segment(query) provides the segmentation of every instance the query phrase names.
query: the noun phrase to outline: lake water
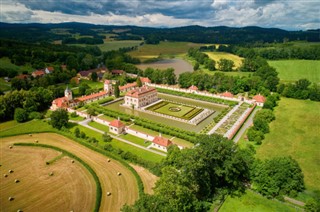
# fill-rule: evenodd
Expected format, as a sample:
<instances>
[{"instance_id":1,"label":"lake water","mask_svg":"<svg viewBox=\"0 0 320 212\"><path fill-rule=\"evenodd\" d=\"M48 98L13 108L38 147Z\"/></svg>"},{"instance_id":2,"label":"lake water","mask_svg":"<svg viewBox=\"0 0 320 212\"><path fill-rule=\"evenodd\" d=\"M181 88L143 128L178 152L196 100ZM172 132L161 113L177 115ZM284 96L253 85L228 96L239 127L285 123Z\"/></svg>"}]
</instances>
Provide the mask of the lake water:
<instances>
[{"instance_id":1,"label":"lake water","mask_svg":"<svg viewBox=\"0 0 320 212\"><path fill-rule=\"evenodd\" d=\"M165 99L177 102L185 103L186 104L193 105L214 110L215 111L217 111L211 115L206 119L197 125L193 125L173 120L154 115L124 107L120 106L124 101L121 101L110 104L106 106L108 109L115 110L127 113L128 114L132 114L139 117L151 120L155 122L157 122L162 123L166 125L183 129L189 131L198 132L211 122L225 107L210 103L198 101L197 100L187 99L186 98L163 94L158 93L158 97L162 99Z\"/></svg>"},{"instance_id":2,"label":"lake water","mask_svg":"<svg viewBox=\"0 0 320 212\"><path fill-rule=\"evenodd\" d=\"M164 69L171 68L175 69L175 73L177 77L182 73L187 72L193 72L193 66L189 63L186 61L182 59L166 59L152 63L142 64L136 65L138 68L144 70L148 68L148 67L156 69Z\"/></svg>"}]
</instances>

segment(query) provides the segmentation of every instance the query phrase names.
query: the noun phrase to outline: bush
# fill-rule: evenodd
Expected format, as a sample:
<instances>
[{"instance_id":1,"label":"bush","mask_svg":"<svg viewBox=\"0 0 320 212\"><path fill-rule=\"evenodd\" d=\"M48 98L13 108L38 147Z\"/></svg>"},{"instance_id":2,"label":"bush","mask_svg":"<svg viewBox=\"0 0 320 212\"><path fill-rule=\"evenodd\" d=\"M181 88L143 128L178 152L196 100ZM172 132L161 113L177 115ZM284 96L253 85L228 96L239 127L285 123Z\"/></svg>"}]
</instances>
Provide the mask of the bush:
<instances>
[{"instance_id":1,"label":"bush","mask_svg":"<svg viewBox=\"0 0 320 212\"><path fill-rule=\"evenodd\" d=\"M78 117L77 113L76 112L72 112L70 115L70 117L74 118Z\"/></svg>"},{"instance_id":2,"label":"bush","mask_svg":"<svg viewBox=\"0 0 320 212\"><path fill-rule=\"evenodd\" d=\"M68 112L66 110L62 109L58 109L58 110L52 112L52 114L50 116L51 120L50 122L53 127L59 129L59 131L62 127L66 127L68 123L69 118L68 116Z\"/></svg>"},{"instance_id":3,"label":"bush","mask_svg":"<svg viewBox=\"0 0 320 212\"><path fill-rule=\"evenodd\" d=\"M29 115L29 119L42 119L44 117L42 113L38 112L31 112Z\"/></svg>"},{"instance_id":4,"label":"bush","mask_svg":"<svg viewBox=\"0 0 320 212\"><path fill-rule=\"evenodd\" d=\"M19 122L24 122L28 120L28 115L27 111L21 108L16 108L14 112L14 118L17 122L21 123Z\"/></svg>"}]
</instances>

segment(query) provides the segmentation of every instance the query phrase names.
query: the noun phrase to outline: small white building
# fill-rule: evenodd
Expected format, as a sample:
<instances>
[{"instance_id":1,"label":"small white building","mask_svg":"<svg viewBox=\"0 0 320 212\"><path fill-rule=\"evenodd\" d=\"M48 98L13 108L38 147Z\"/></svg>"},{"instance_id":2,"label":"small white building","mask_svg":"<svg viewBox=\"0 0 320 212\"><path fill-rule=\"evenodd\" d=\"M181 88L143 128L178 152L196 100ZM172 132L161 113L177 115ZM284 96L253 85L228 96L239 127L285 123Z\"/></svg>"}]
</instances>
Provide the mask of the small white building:
<instances>
[{"instance_id":1,"label":"small white building","mask_svg":"<svg viewBox=\"0 0 320 212\"><path fill-rule=\"evenodd\" d=\"M150 104L158 100L157 91L155 88L147 87L148 86L144 86L142 87L133 89L133 90L128 91L126 95L125 94L125 99L124 106L138 108L140 108Z\"/></svg>"},{"instance_id":2,"label":"small white building","mask_svg":"<svg viewBox=\"0 0 320 212\"><path fill-rule=\"evenodd\" d=\"M156 138L155 136L152 142L152 147L163 151L167 152L167 148L171 145L172 145L172 142L168 139L160 136L156 136Z\"/></svg>"},{"instance_id":3,"label":"small white building","mask_svg":"<svg viewBox=\"0 0 320 212\"><path fill-rule=\"evenodd\" d=\"M263 96L259 94L257 96L256 94L253 98L257 104L257 105L262 107L264 104L266 100L267 99Z\"/></svg>"},{"instance_id":4,"label":"small white building","mask_svg":"<svg viewBox=\"0 0 320 212\"><path fill-rule=\"evenodd\" d=\"M125 130L125 124L124 124L119 120L114 120L110 122L109 125L109 132L116 134L118 134L118 135L123 133Z\"/></svg>"}]
</instances>

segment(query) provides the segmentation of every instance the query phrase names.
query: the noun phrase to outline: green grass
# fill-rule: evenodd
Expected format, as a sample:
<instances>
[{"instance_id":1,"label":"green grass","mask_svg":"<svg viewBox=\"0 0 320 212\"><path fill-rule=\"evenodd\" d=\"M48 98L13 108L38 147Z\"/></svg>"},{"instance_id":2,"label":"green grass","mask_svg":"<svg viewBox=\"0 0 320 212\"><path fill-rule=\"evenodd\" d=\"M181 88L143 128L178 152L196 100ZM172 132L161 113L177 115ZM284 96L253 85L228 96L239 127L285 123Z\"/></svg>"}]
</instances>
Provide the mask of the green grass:
<instances>
[{"instance_id":1,"label":"green grass","mask_svg":"<svg viewBox=\"0 0 320 212\"><path fill-rule=\"evenodd\" d=\"M147 147L152 143L149 141L145 142L145 140L141 138L134 136L130 134L124 134L126 135L121 135L120 138L122 138L132 142L141 146Z\"/></svg>"},{"instance_id":2,"label":"green grass","mask_svg":"<svg viewBox=\"0 0 320 212\"><path fill-rule=\"evenodd\" d=\"M71 117L70 113L69 115L69 120L76 121L82 121L86 118L84 118L80 116L75 117Z\"/></svg>"},{"instance_id":3,"label":"green grass","mask_svg":"<svg viewBox=\"0 0 320 212\"><path fill-rule=\"evenodd\" d=\"M242 212L270 212L279 211L283 212L288 211L296 211L295 209L282 203L275 200L271 200L263 197L260 195L253 192L249 190L247 190L245 194L239 197L227 197L227 198L220 209L219 208L219 212L235 212L233 211Z\"/></svg>"},{"instance_id":4,"label":"green grass","mask_svg":"<svg viewBox=\"0 0 320 212\"><path fill-rule=\"evenodd\" d=\"M109 132L109 127L105 125L92 121L88 123L88 125L97 129L105 132Z\"/></svg>"},{"instance_id":5,"label":"green grass","mask_svg":"<svg viewBox=\"0 0 320 212\"><path fill-rule=\"evenodd\" d=\"M266 134L261 146L257 150L257 157L263 159L279 156L290 156L297 160L303 172L307 190L320 190L320 156L319 152L320 148L320 109L320 103L307 100L299 100L283 98L279 101L279 106L275 108L275 112L276 120L270 123L270 133Z\"/></svg>"},{"instance_id":6,"label":"green grass","mask_svg":"<svg viewBox=\"0 0 320 212\"><path fill-rule=\"evenodd\" d=\"M90 80L81 79L81 83L84 83L89 84L87 85L91 88L95 88L102 89L104 85L103 82L97 82L99 81L95 82Z\"/></svg>"},{"instance_id":7,"label":"green grass","mask_svg":"<svg viewBox=\"0 0 320 212\"><path fill-rule=\"evenodd\" d=\"M1 59L0 57L0 67L7 70L14 70L18 72L18 73L22 73L24 71L28 71L28 73L30 73L34 70L31 66L25 65L27 66L18 66L12 63L11 63L10 59L6 57L2 57Z\"/></svg>"},{"instance_id":8,"label":"green grass","mask_svg":"<svg viewBox=\"0 0 320 212\"><path fill-rule=\"evenodd\" d=\"M111 117L104 115L98 117L100 118L110 122L111 121L112 121L116 119Z\"/></svg>"},{"instance_id":9,"label":"green grass","mask_svg":"<svg viewBox=\"0 0 320 212\"><path fill-rule=\"evenodd\" d=\"M102 51L106 51L117 50L121 48L124 48L138 46L144 41L140 40L124 40L114 41L116 40L111 41L109 40L104 42L106 43L97 45L101 50Z\"/></svg>"},{"instance_id":10,"label":"green grass","mask_svg":"<svg viewBox=\"0 0 320 212\"><path fill-rule=\"evenodd\" d=\"M173 143L179 145L179 146L188 147L192 147L195 145L185 140L179 138L173 137L175 138L171 139Z\"/></svg>"},{"instance_id":11,"label":"green grass","mask_svg":"<svg viewBox=\"0 0 320 212\"><path fill-rule=\"evenodd\" d=\"M198 44L186 42L177 42L161 41L160 43L156 45L146 44L140 47L136 50L128 53L132 56L138 58L143 61L152 58L156 58L160 56L172 56L180 54L185 54L188 50L189 48L194 47L199 47L205 44Z\"/></svg>"},{"instance_id":12,"label":"green grass","mask_svg":"<svg viewBox=\"0 0 320 212\"><path fill-rule=\"evenodd\" d=\"M0 78L0 91L7 91L11 89L11 85L10 82L6 82L3 78Z\"/></svg>"},{"instance_id":13,"label":"green grass","mask_svg":"<svg viewBox=\"0 0 320 212\"><path fill-rule=\"evenodd\" d=\"M162 101L158 103L149 107L145 109L162 114L171 116L187 120L190 120L201 112L203 111L203 109L190 106L186 106L186 105L169 102L165 101ZM175 110L177 111L172 111Z\"/></svg>"},{"instance_id":14,"label":"green grass","mask_svg":"<svg viewBox=\"0 0 320 212\"><path fill-rule=\"evenodd\" d=\"M133 125L129 127L130 129L138 131L138 132L145 133L152 136L159 136L159 132L154 131L137 125ZM162 137L168 138L168 139L172 138L172 136L163 134L162 133Z\"/></svg>"},{"instance_id":15,"label":"green grass","mask_svg":"<svg viewBox=\"0 0 320 212\"><path fill-rule=\"evenodd\" d=\"M241 66L243 58L233 54L225 52L205 52L209 57L215 61L216 61L216 68L220 68L218 66L218 61L221 59L225 59L232 60L234 63L234 69L235 69Z\"/></svg>"},{"instance_id":16,"label":"green grass","mask_svg":"<svg viewBox=\"0 0 320 212\"><path fill-rule=\"evenodd\" d=\"M279 61L268 61L269 65L275 68L279 74L279 77L281 81L287 82L291 82L296 81L300 79L305 78L312 82L316 83L320 83L320 61L318 60L281 60Z\"/></svg>"}]
</instances>

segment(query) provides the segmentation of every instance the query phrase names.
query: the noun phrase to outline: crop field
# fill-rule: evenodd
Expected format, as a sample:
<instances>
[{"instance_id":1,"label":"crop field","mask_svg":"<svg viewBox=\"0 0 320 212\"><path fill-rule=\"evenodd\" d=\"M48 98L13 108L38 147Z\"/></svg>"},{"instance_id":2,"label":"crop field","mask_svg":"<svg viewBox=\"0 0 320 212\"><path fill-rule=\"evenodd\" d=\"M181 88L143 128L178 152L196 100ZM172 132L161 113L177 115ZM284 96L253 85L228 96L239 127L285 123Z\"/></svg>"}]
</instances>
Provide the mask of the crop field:
<instances>
[{"instance_id":1,"label":"crop field","mask_svg":"<svg viewBox=\"0 0 320 212\"><path fill-rule=\"evenodd\" d=\"M51 133L44 133L42 134L33 134L31 138L29 135L24 135L12 137L2 138L1 143L7 142L6 143L11 144L19 142L28 143L34 143L34 140L38 140L40 144L46 144L60 148L69 152L77 156L89 165L96 173L100 181L102 189L102 197L100 211L120 211L120 208L125 204L133 204L138 198L138 185L135 177L132 172L120 163L114 160L107 162L107 157L90 149L85 147L80 144L60 135ZM86 190L77 191L76 198L60 193L54 200L48 205L60 200L64 202L65 198L70 198L70 202L77 201L83 201L79 205L81 206L88 200L78 199L85 195ZM39 199L51 196L46 187L46 190L36 190L34 195L39 195ZM74 171L73 173L68 171L70 182L75 180L79 177ZM45 202L39 201L42 204L39 206L43 211L47 211ZM49 160L56 156L57 154L52 155L49 157L45 157L46 153L42 158ZM27 204L32 205L36 199L33 199L26 203ZM15 201L19 199L16 195L16 199L8 203L14 205ZM14 147L13 149L9 149L6 144L6 151L10 151L19 147ZM18 168L11 174L19 174ZM75 211L83 211L82 206L79 210L71 209ZM110 196L106 196L106 192L111 192ZM53 187L55 190L60 188L55 185ZM20 195L25 192L20 192L17 190L18 195ZM5 201L8 202L7 196L5 196ZM121 176L116 175L120 172ZM21 186L23 181L21 177ZM12 176L8 175L8 179ZM59 212L63 210L55 210ZM1 171L4 169L1 166ZM45 191L45 196L42 192ZM85 211L91 211L90 210L83 210ZM60 160L56 164L58 165ZM14 186L20 186L18 184ZM80 192L83 195L79 195Z\"/></svg>"},{"instance_id":2,"label":"crop field","mask_svg":"<svg viewBox=\"0 0 320 212\"><path fill-rule=\"evenodd\" d=\"M49 149L20 146L14 146L11 150L7 147L18 140L14 138L1 139L1 145L0 149L1 153L1 167L0 171L1 175L0 188L0 211L16 211L19 209L25 211L82 211L93 211L96 195L95 182L89 171L79 163L72 163L70 158L66 156L60 158L61 153L57 151ZM46 161L56 160L49 165L46 165ZM11 196L15 199L11 201L7 199ZM14 173L7 173L11 169ZM5 173L9 176L4 177ZM16 178L19 182L15 183ZM52 172L52 176L48 175ZM83 195L78 195L80 193Z\"/></svg>"},{"instance_id":3,"label":"crop field","mask_svg":"<svg viewBox=\"0 0 320 212\"><path fill-rule=\"evenodd\" d=\"M160 178L156 176L146 169L140 166L134 164L130 164L136 171L140 177L144 185L144 192L148 194L154 194L153 189L155 186L156 181Z\"/></svg>"},{"instance_id":4,"label":"crop field","mask_svg":"<svg viewBox=\"0 0 320 212\"><path fill-rule=\"evenodd\" d=\"M280 81L289 82L297 81L297 80L305 78L314 83L320 83L320 61L318 60L282 60L278 61L268 61L269 65L275 68L279 74Z\"/></svg>"},{"instance_id":5,"label":"crop field","mask_svg":"<svg viewBox=\"0 0 320 212\"><path fill-rule=\"evenodd\" d=\"M233 61L235 66L234 68L237 68L241 66L243 58L233 54L224 52L206 52L206 53L209 57L210 58L216 61L216 68L219 68L217 62L221 59L226 59L231 60Z\"/></svg>"},{"instance_id":6,"label":"crop field","mask_svg":"<svg viewBox=\"0 0 320 212\"><path fill-rule=\"evenodd\" d=\"M143 45L136 50L128 53L132 56L138 58L143 61L152 58L156 58L160 56L172 56L180 54L185 54L188 50L188 49L193 47L196 48L201 46L205 44L198 44L186 42L175 42L161 41L159 44L155 45L147 44Z\"/></svg>"},{"instance_id":7,"label":"crop field","mask_svg":"<svg viewBox=\"0 0 320 212\"><path fill-rule=\"evenodd\" d=\"M162 101L158 103L147 108L145 109L148 110L162 114L171 116L187 120L190 120L196 116L204 110L202 108L198 108L194 106L189 106L181 104L174 103L166 101Z\"/></svg>"},{"instance_id":8,"label":"crop field","mask_svg":"<svg viewBox=\"0 0 320 212\"><path fill-rule=\"evenodd\" d=\"M276 120L270 123L270 133L266 134L261 146L257 150L257 157L263 159L279 156L291 156L298 162L303 172L307 190L320 190L320 159L319 155L320 143L320 127L319 123L320 117L320 103L307 100L297 100L282 97L278 105L275 109Z\"/></svg>"}]
</instances>

